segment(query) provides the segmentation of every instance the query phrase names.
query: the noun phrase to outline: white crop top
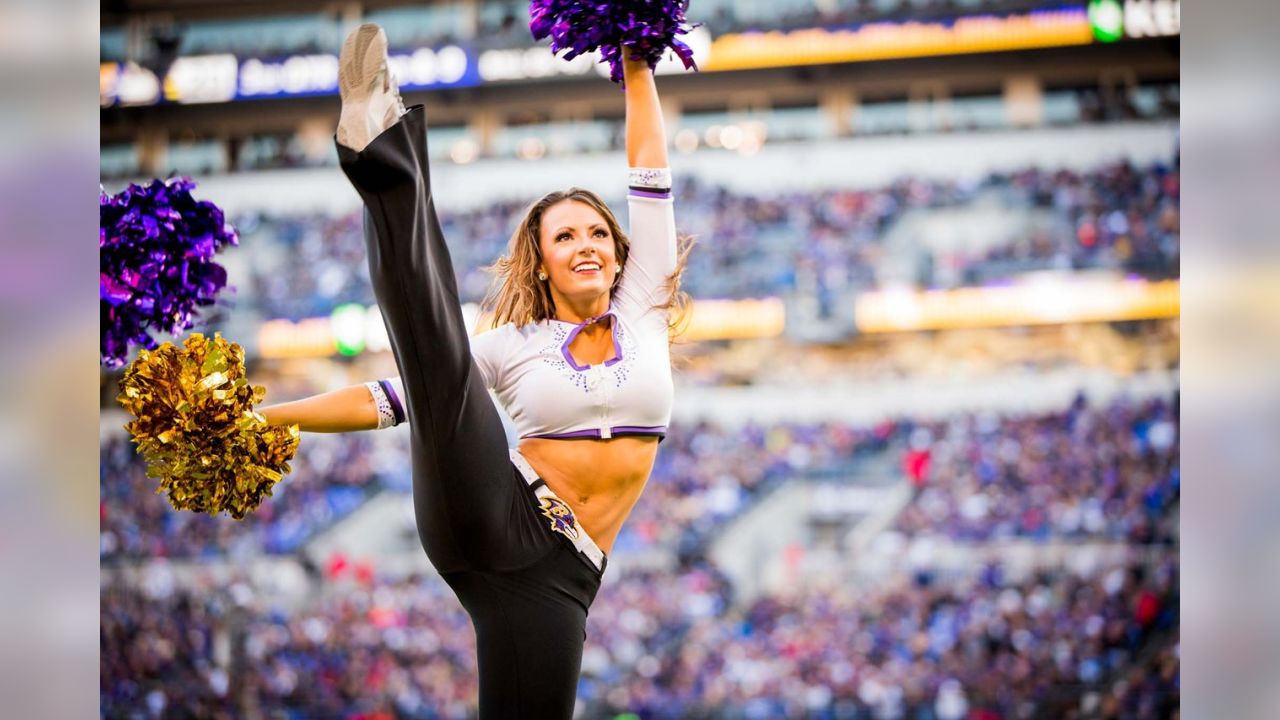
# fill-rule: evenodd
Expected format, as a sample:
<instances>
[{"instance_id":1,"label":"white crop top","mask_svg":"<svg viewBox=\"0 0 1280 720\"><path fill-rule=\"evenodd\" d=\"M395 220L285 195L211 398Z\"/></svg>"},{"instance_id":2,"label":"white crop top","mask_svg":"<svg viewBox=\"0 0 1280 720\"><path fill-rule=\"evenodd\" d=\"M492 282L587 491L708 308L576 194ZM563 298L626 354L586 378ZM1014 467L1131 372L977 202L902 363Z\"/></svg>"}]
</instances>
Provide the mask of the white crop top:
<instances>
[{"instance_id":1,"label":"white crop top","mask_svg":"<svg viewBox=\"0 0 1280 720\"><path fill-rule=\"evenodd\" d=\"M664 285L675 268L678 255L669 169L631 168L629 181L630 251L607 313L579 324L552 319L517 327L512 322L471 338L471 351L487 387L493 391L511 418L520 438L608 438L625 435L664 435L671 415L674 394L670 363L667 312L653 307L666 301ZM585 325L611 315L614 357L594 366L579 366L568 349ZM397 378L367 384L379 408L380 429L404 421L402 382Z\"/></svg>"}]
</instances>

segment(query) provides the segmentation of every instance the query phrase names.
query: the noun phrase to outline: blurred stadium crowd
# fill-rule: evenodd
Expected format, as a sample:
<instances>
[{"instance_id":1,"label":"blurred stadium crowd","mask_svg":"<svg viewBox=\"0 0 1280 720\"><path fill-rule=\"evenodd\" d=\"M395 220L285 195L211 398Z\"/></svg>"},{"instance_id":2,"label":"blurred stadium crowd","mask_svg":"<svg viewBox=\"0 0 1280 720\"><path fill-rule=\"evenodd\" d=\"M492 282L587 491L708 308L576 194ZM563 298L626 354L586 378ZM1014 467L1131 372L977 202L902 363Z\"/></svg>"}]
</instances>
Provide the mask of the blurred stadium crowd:
<instances>
[{"instance_id":1,"label":"blurred stadium crowd","mask_svg":"<svg viewBox=\"0 0 1280 720\"><path fill-rule=\"evenodd\" d=\"M842 423L755 425L729 429L710 423L672 427L647 488L615 544L616 552L663 547L691 559L724 522L739 514L779 483L806 471L840 472L859 456L896 450L916 491L894 528L907 535L930 534L965 543L1013 538L1113 539L1140 544L1173 543L1179 482L1176 410L1166 400L1122 401L1092 409L1081 399L1061 413L1008 417L986 412L931 422L904 420L863 429ZM317 532L337 522L377 490L408 492L407 453L404 443L385 444L376 451L367 433L347 436L307 436L291 474L262 507L239 522L171 510L125 436L112 437L102 444L100 559L211 557L292 553Z\"/></svg>"},{"instance_id":2,"label":"blurred stadium crowd","mask_svg":"<svg viewBox=\"0 0 1280 720\"><path fill-rule=\"evenodd\" d=\"M356 435L339 438L321 437L301 444L288 480L263 507L236 523L197 513L174 513L162 497L155 494L155 480L146 476L146 467L125 434L105 438L101 444L100 551L101 559L161 557L238 557L263 553L279 554L293 552L318 529L333 523L360 505L381 483L386 471L380 468L387 458L372 451L368 437Z\"/></svg>"},{"instance_id":3,"label":"blurred stadium crowd","mask_svg":"<svg viewBox=\"0 0 1280 720\"><path fill-rule=\"evenodd\" d=\"M716 38L744 32L766 49L773 30L845 28L880 21L925 52L898 64L900 46L823 66L781 52L769 70L701 74L697 94L673 94L672 151L708 162L676 180L676 226L699 241L682 281L695 300L777 298L787 303L786 333L766 340L710 339L688 353L697 367L677 379L712 402L722 389L778 405L807 382L855 405L858 387L926 396L945 381L993 389L975 402L874 402L892 409L857 423L827 409L803 422L756 414L693 413L673 421L646 489L612 547L610 567L588 620L576 719L1010 720L1178 717L1180 692L1179 595L1180 407L1175 383L1130 382L1139 371L1176 375L1178 320L1165 315L1064 321L1063 331L977 324L978 330L808 336L803 331L870 290L1014 285L1037 273L1166 279L1180 276L1177 34L1102 40L1084 5L1047 0L697 0L688 12ZM101 717L425 720L476 716L474 639L467 615L421 554L413 524L406 431L304 436L290 475L242 522L171 510L114 417L106 419L114 379L104 372L100 483ZM151 11L104 7L103 182L174 170L203 179L220 173L334 165L331 97L284 94L274 100L212 101L180 97L163 77L175 58L259 60L325 68L353 20L381 23L398 51L460 43L477 57L532 58L526 1L303 5L269 16L208 4L202 13L161 2ZM227 258L237 290L211 319L250 334L274 319L323 318L345 303L373 304L359 213L268 211L254 199L231 209L242 243ZM421 91L458 113L432 130L432 162L526 168L623 149L623 122L612 96L554 108L545 98L577 97L576 79L543 77L532 63L530 89L512 78ZM817 567L766 583L763 554L754 585L716 551L754 518L769 520L745 544L768 545L777 497L798 486L835 488L830 497L874 497L868 512L809 506L798 552ZM927 135L931 146L966 155L971 137L1021 148L989 164L950 164L933 174L908 162L868 183L810 182L788 148L863 143L896 153ZM497 198L468 210L440 208L463 302L478 302L530 198ZM357 357L310 349L250 358L251 370L277 394L323 392L389 360L373 348ZM760 151L767 138L772 166L792 174L777 192L737 190L698 174L723 159ZM931 35L965 17L981 24L1036 9L1043 13L963 57L929 45ZM158 76L152 106L109 94L110 64L141 66ZM400 550L364 553L331 541L372 515ZM1041 379L1056 383L1034 402L1009 402L1001 379ZM1062 46L1052 29L1065 11L1085 34ZM750 152L723 141L729 126L755 136ZM1100 367L1112 383L1099 394L1085 376ZM1122 14L1152 2L1095 3ZM622 197L605 197L627 227Z\"/></svg>"},{"instance_id":4,"label":"blurred stadium crowd","mask_svg":"<svg viewBox=\"0 0 1280 720\"><path fill-rule=\"evenodd\" d=\"M863 595L850 588L810 591L790 597L766 597L728 616L694 619L677 649L633 674L604 695L604 703L620 710L639 708L644 717L845 718L872 717L930 719L1069 717L1086 689L1098 690L1147 650L1149 640L1166 637L1177 625L1178 592L1176 559L1156 564L1109 567L1084 576L1046 572L1018 582L1004 577L999 566L987 566L978 576L946 579L924 574ZM1140 691L1121 705L1151 705ZM1112 707L1109 717L1143 717ZM1154 702L1169 702L1166 694Z\"/></svg>"},{"instance_id":5,"label":"blurred stadium crowd","mask_svg":"<svg viewBox=\"0 0 1280 720\"><path fill-rule=\"evenodd\" d=\"M1086 573L1042 572L1021 580L1008 579L996 564L972 576L950 578L921 574L866 594L844 588L762 598L743 609L726 612L731 588L712 570L695 566L679 574L638 572L616 579L592 609L578 698L593 718L628 712L650 718L903 718L944 720L1055 717L1156 718L1176 707L1178 572L1176 559L1118 565ZM102 623L104 649L103 710L108 717L228 717L463 718L474 712L474 646L468 620L438 577L335 584L315 606L294 611L256 606L248 591L174 589L172 585L104 588ZM245 640L234 678L213 659L229 636Z\"/></svg>"},{"instance_id":6,"label":"blurred stadium crowd","mask_svg":"<svg viewBox=\"0 0 1280 720\"><path fill-rule=\"evenodd\" d=\"M896 527L907 534L932 533L957 541L988 541L1002 538L1097 537L1143 544L1173 542L1177 519L1168 511L1178 500L1180 483L1175 413L1163 399L1136 405L1121 403L1093 410L1078 403L1064 413L1022 418L998 418L990 414L916 428L905 464L918 493L897 520Z\"/></svg>"},{"instance_id":7,"label":"blurred stadium crowd","mask_svg":"<svg viewBox=\"0 0 1280 720\"><path fill-rule=\"evenodd\" d=\"M1167 549L1178 503L1177 402L1117 400L1097 408L1080 400L1061 412L1007 417L978 412L937 421L901 420L865 429L834 423L723 428L709 423L673 428L646 492L614 549L615 554L663 548L678 557L677 572L630 568L607 582L591 612L579 697L592 718L630 712L653 718L1028 718L1079 710L1084 697L1105 717L1162 717L1177 688L1169 666L1176 667L1177 559ZM427 718L464 717L474 710L473 649L466 616L438 577L398 575L338 562L311 569L318 590L311 601L292 608L257 599L247 583L189 588L174 582L165 564L153 565L140 585L106 584L102 594L103 706L106 716ZM1013 579L996 563L972 575L917 571L888 586L816 588L735 605L733 583L705 560L706 545L725 522L747 511L776 484L808 471L839 471L859 456L897 456L916 490L895 524L897 533L940 534L964 543L997 544L1013 538L1118 540L1140 551L1132 562L1078 573L1056 568ZM103 443L103 568L130 558L209 557L295 552L303 541L333 524L375 488L404 492L404 473L378 471L404 464L403 451L379 447L391 460L376 461L368 434L306 442L294 474L260 510L241 523L174 512L150 490L140 462L121 438ZM217 652L236 654L230 664L213 662Z\"/></svg>"},{"instance_id":8,"label":"blurred stadium crowd","mask_svg":"<svg viewBox=\"0 0 1280 720\"><path fill-rule=\"evenodd\" d=\"M1083 397L1051 412L970 411L942 417L901 416L866 425L842 422L675 423L663 445L650 482L613 548L614 557L666 557L669 566L619 565L591 610L578 698L581 718L847 718L883 720L986 720L1047 717L1166 718L1178 707L1178 510L1180 483L1177 396L1090 403ZM291 475L261 508L241 522L171 511L125 437L109 432L101 446L100 557L105 571L145 565L144 581L106 580L102 592L103 717L464 718L475 714L474 648L468 618L435 575L390 571L374 559L311 558L305 547L382 492L408 503L410 480L403 430L304 439ZM916 246L915 284L931 288L992 282L1039 270L1108 270L1160 279L1179 275L1179 170L1173 165L1118 162L1084 173L1030 169L965 183L908 178L872 191L817 191L751 197L685 177L679 188L679 220L686 233L715 238L692 257L685 285L695 297L755 297L878 287L890 231L910 213L972 209L994 201L1003 217L1030 217L1010 239L981 248ZM864 588L854 583L805 585L746 599L708 556L717 537L781 486L803 476L854 477L860 461L887 461L910 487L909 498L881 534L900 543L932 538L961 547L996 550L1012 543L1124 546L1129 560L1012 570L993 558L966 570L914 568ZM359 216L240 217L246 247L269 249L249 262L253 288L242 298L264 317L320 316L347 302L371 303ZM479 300L489 281L482 268L501 253L524 203L499 203L443 217L464 300ZM265 556L299 560L311 588L303 599L287 603L259 592L250 581L176 580L169 562L240 564ZM402 514L401 537L414 537L411 514Z\"/></svg>"},{"instance_id":9,"label":"blurred stadium crowd","mask_svg":"<svg viewBox=\"0 0 1280 720\"><path fill-rule=\"evenodd\" d=\"M977 284L1036 270L1110 269L1151 277L1176 277L1180 255L1179 170L1176 166L1139 167L1123 161L1084 173L1030 169L1018 173L994 174L973 182L946 182L907 178L877 190L796 192L767 196L744 195L686 177L677 187L677 218L680 230L697 238L712 238L692 254L683 283L693 297L731 298L777 296L810 287L821 296L877 286L886 230L910 211L971 208L980 200L996 202L1006 214L1037 210L1047 212L1050 219L1028 224L1006 242L988 248L942 247L920 259L912 280L925 287ZM241 217L237 223L247 244L278 248L269 256L253 258L251 287L245 300L266 317L296 319L325 315L344 302L372 303L360 217L355 213L334 218L321 215ZM489 204L473 211L441 215L465 302L481 300L491 278L483 269L503 253L528 201ZM613 206L625 219L625 203L614 201Z\"/></svg>"},{"instance_id":10,"label":"blurred stadium crowd","mask_svg":"<svg viewBox=\"0 0 1280 720\"><path fill-rule=\"evenodd\" d=\"M341 436L306 436L289 477L259 509L238 523L195 513L174 513L146 475L145 465L125 436L113 436L102 444L101 559L235 557L293 553L308 539L341 519L377 490L409 492L408 455L402 434L376 450L367 433ZM648 488L614 545L618 552L656 547L697 549L720 524L739 513L758 495L796 471L818 466L835 469L860 453L884 447L898 431L894 424L866 430L837 424L753 426L729 430L705 422L684 430L675 426L664 445Z\"/></svg>"}]
</instances>

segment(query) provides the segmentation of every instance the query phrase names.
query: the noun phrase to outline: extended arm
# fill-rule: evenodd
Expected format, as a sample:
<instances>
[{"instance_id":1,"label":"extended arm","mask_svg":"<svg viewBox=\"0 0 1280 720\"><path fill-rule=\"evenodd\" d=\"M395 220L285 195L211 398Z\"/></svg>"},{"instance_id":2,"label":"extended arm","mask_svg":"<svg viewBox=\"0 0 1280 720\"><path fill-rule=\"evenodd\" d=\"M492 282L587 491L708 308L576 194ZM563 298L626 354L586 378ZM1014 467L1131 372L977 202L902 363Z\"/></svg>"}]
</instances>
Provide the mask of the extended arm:
<instances>
[{"instance_id":1,"label":"extended arm","mask_svg":"<svg viewBox=\"0 0 1280 720\"><path fill-rule=\"evenodd\" d=\"M671 296L668 281L676 270L678 259L677 243L664 124L653 74L644 62L628 61L623 65L626 88L626 139L628 163L628 199L631 245L615 296L621 308L642 314L653 308L668 306ZM655 314L656 321L665 323L665 314Z\"/></svg>"},{"instance_id":2,"label":"extended arm","mask_svg":"<svg viewBox=\"0 0 1280 720\"><path fill-rule=\"evenodd\" d=\"M664 125L654 75L645 62L626 59L624 63L626 126L625 131L627 156L629 167L664 168L668 167L667 146Z\"/></svg>"},{"instance_id":3,"label":"extended arm","mask_svg":"<svg viewBox=\"0 0 1280 720\"><path fill-rule=\"evenodd\" d=\"M354 385L325 393L258 409L271 425L299 425L302 431L333 433L375 429L378 425L378 413L372 396L364 385Z\"/></svg>"},{"instance_id":4,"label":"extended arm","mask_svg":"<svg viewBox=\"0 0 1280 720\"><path fill-rule=\"evenodd\" d=\"M350 386L322 394L258 409L271 425L299 425L301 431L333 433L378 429L398 424L404 420L404 411L397 394L402 392L397 379Z\"/></svg>"},{"instance_id":5,"label":"extended arm","mask_svg":"<svg viewBox=\"0 0 1280 720\"><path fill-rule=\"evenodd\" d=\"M333 391L293 401L258 409L271 425L299 425L302 431L334 433L389 428L408 421L405 390L402 378L394 377L346 387ZM510 326L505 326L500 330L489 331L470 339L472 353L487 387L493 387L502 359L506 354L505 339Z\"/></svg>"}]
</instances>

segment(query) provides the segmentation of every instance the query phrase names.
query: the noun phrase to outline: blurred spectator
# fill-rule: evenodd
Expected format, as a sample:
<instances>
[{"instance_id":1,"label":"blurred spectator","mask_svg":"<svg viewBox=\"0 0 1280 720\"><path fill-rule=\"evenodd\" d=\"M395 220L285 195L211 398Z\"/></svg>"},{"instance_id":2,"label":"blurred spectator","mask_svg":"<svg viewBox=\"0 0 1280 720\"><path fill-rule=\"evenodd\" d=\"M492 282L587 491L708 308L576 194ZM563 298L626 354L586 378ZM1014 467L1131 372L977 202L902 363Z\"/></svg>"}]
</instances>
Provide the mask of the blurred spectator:
<instances>
[{"instance_id":1,"label":"blurred spectator","mask_svg":"<svg viewBox=\"0 0 1280 720\"><path fill-rule=\"evenodd\" d=\"M1152 654L1147 661L1137 663L1116 682L1110 694L1104 697L1086 696L1086 703L1092 704L1097 699L1097 716L1109 720L1116 720L1120 718L1134 718L1140 720L1151 720L1177 717L1180 707L1180 646L1176 636L1168 640Z\"/></svg>"}]
</instances>

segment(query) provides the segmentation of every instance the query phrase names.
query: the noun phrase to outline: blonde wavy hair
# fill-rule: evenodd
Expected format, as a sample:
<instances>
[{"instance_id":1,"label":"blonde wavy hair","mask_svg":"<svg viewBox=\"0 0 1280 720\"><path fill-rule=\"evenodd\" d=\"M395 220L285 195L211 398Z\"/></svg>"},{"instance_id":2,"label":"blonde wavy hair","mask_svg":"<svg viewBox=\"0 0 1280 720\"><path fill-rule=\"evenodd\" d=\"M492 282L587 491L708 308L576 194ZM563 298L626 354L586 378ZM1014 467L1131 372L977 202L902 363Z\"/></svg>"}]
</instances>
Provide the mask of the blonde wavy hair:
<instances>
[{"instance_id":1,"label":"blonde wavy hair","mask_svg":"<svg viewBox=\"0 0 1280 720\"><path fill-rule=\"evenodd\" d=\"M576 201L590 206L603 217L614 240L616 258L621 268L611 289L611 299L625 273L631 242L612 212L601 198L590 190L575 187L564 191L552 191L531 204L509 240L507 253L486 269L495 276L482 303L482 312L490 318L490 326L495 328L510 322L520 326L555 318L555 306L548 281L540 281L537 275L542 256L540 244L542 218L547 209L563 201ZM689 296L679 288L693 242L689 236L680 236L676 269L666 280L666 300L653 308L668 312L668 323L673 341L687 321Z\"/></svg>"}]
</instances>

